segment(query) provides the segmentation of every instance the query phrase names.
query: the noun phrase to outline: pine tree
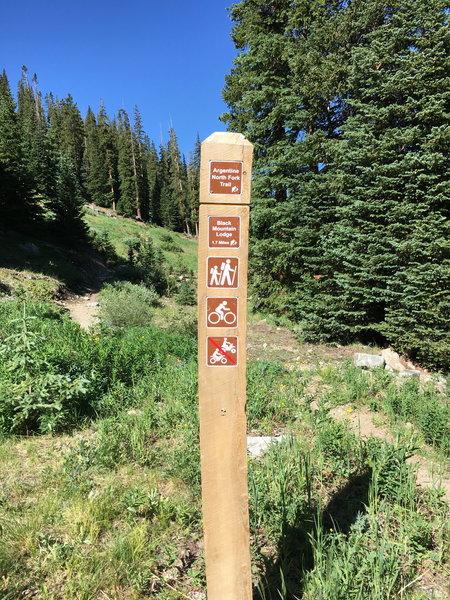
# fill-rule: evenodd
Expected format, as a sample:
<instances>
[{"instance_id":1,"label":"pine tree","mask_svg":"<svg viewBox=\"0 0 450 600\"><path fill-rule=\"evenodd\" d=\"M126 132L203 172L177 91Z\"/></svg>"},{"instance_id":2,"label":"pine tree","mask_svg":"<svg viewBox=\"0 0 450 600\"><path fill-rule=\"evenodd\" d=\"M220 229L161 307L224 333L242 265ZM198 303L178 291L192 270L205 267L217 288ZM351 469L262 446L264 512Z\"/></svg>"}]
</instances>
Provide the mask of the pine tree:
<instances>
[{"instance_id":1,"label":"pine tree","mask_svg":"<svg viewBox=\"0 0 450 600\"><path fill-rule=\"evenodd\" d=\"M124 109L120 109L118 116L118 171L120 198L117 207L118 211L128 216L134 216L136 213L136 187L135 172L133 162L132 133L131 127L128 115Z\"/></svg>"},{"instance_id":2,"label":"pine tree","mask_svg":"<svg viewBox=\"0 0 450 600\"><path fill-rule=\"evenodd\" d=\"M111 122L106 112L104 105L102 101L97 117L97 124L100 147L107 173L108 183L108 193L105 192L105 206L111 207L115 210L119 196L117 180L118 182L118 134L116 124L114 120Z\"/></svg>"},{"instance_id":3,"label":"pine tree","mask_svg":"<svg viewBox=\"0 0 450 600\"><path fill-rule=\"evenodd\" d=\"M160 190L159 163L158 153L153 141L150 143L147 139L146 144L149 149L147 154L146 165L147 178L149 202L149 219L156 224L161 224Z\"/></svg>"},{"instance_id":4,"label":"pine tree","mask_svg":"<svg viewBox=\"0 0 450 600\"><path fill-rule=\"evenodd\" d=\"M108 166L105 135L105 128L98 126L95 116L89 106L84 124L86 141L86 150L84 155L86 176L87 176L87 190L90 197L93 202L101 206L111 206L111 201L110 172Z\"/></svg>"},{"instance_id":5,"label":"pine tree","mask_svg":"<svg viewBox=\"0 0 450 600\"><path fill-rule=\"evenodd\" d=\"M71 156L67 154L61 153L59 158L56 181L56 188L55 197L51 205L51 209L53 213L53 219L52 223L54 233L63 240L78 241L84 239L86 231L86 225L82 219L83 213L83 206L84 200L82 191Z\"/></svg>"},{"instance_id":6,"label":"pine tree","mask_svg":"<svg viewBox=\"0 0 450 600\"><path fill-rule=\"evenodd\" d=\"M149 204L149 196L148 173L146 167L146 163L150 150L143 127L141 116L137 106L135 106L134 113L134 136L136 148L135 149L135 157L134 161L135 167L135 180L137 199L137 217L142 219L148 222L150 209Z\"/></svg>"},{"instance_id":7,"label":"pine tree","mask_svg":"<svg viewBox=\"0 0 450 600\"><path fill-rule=\"evenodd\" d=\"M58 107L58 111L60 116L58 125L59 125L58 136L61 150L70 156L73 164L78 181L81 187L83 186L84 173L83 172L83 156L85 147L84 126L79 110L71 95L69 93L66 98L59 102Z\"/></svg>"},{"instance_id":8,"label":"pine tree","mask_svg":"<svg viewBox=\"0 0 450 600\"><path fill-rule=\"evenodd\" d=\"M414 356L428 356L435 366L443 364L445 349L450 347L446 326L448 303L445 299L449 284L446 245L448 239L449 173L448 139L444 133L448 128L448 113L446 109L450 104L450 78L447 65L449 48L448 19L443 1L411 3L401 0L383 12L383 21L366 33L363 43L353 46L349 83L352 92L347 101L352 111L343 128L342 141L335 148L335 177L339 182L338 209L339 219L325 247L332 283L327 300L327 314L321 318L321 329L330 332L330 322L342 339L353 338L355 333L368 337L383 334L392 344ZM374 14L379 5L374 2L365 7Z\"/></svg>"},{"instance_id":9,"label":"pine tree","mask_svg":"<svg viewBox=\"0 0 450 600\"><path fill-rule=\"evenodd\" d=\"M198 236L199 210L199 195L200 173L201 142L198 132L193 152L191 152L190 159L187 168L187 178L189 193L190 219L195 235Z\"/></svg>"},{"instance_id":10,"label":"pine tree","mask_svg":"<svg viewBox=\"0 0 450 600\"><path fill-rule=\"evenodd\" d=\"M32 198L29 179L23 158L22 144L20 128L15 110L16 107L4 69L0 79L0 224L5 225L12 225L18 226L32 220L39 212Z\"/></svg>"},{"instance_id":11,"label":"pine tree","mask_svg":"<svg viewBox=\"0 0 450 600\"><path fill-rule=\"evenodd\" d=\"M169 139L167 147L169 204L167 213L168 227L176 231L183 231L188 232L188 227L186 215L186 200L185 189L186 185L183 168L175 132L172 126L169 131Z\"/></svg>"}]
</instances>

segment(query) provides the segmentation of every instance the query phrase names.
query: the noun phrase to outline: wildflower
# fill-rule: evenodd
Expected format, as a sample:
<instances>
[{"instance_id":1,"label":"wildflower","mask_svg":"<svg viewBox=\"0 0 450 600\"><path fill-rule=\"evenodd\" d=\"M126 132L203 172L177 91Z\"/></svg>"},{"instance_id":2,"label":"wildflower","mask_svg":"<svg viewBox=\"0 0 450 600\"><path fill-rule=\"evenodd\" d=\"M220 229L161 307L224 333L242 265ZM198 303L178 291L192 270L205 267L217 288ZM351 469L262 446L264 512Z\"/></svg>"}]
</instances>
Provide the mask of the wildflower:
<instances>
[{"instance_id":1,"label":"wildflower","mask_svg":"<svg viewBox=\"0 0 450 600\"><path fill-rule=\"evenodd\" d=\"M285 403L283 402L282 401L281 406L285 406Z\"/></svg>"},{"instance_id":2,"label":"wildflower","mask_svg":"<svg viewBox=\"0 0 450 600\"><path fill-rule=\"evenodd\" d=\"M185 422L184 427L187 428L188 426L187 422L186 424Z\"/></svg>"},{"instance_id":3,"label":"wildflower","mask_svg":"<svg viewBox=\"0 0 450 600\"><path fill-rule=\"evenodd\" d=\"M332 532L333 532L333 528L330 528L329 531Z\"/></svg>"},{"instance_id":4,"label":"wildflower","mask_svg":"<svg viewBox=\"0 0 450 600\"><path fill-rule=\"evenodd\" d=\"M350 414L352 412L352 408L349 408L348 411Z\"/></svg>"}]
</instances>

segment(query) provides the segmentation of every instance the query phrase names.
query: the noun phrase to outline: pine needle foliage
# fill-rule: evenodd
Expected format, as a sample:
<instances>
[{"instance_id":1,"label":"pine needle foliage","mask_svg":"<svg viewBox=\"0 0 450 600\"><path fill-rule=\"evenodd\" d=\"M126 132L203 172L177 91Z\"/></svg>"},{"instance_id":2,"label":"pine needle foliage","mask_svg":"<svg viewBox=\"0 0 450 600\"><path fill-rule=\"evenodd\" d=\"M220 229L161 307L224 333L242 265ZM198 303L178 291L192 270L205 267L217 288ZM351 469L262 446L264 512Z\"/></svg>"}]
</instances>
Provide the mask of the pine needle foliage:
<instances>
[{"instance_id":1,"label":"pine needle foliage","mask_svg":"<svg viewBox=\"0 0 450 600\"><path fill-rule=\"evenodd\" d=\"M222 118L231 130L240 130L256 145L253 190L251 278L259 306L291 315L307 339L331 342L374 341L388 344L434 368L448 368L450 359L448 326L450 269L448 251L450 92L448 11L443 0L396 1L387 5L379 0L326 3L260 2L245 0L231 8L234 42L239 52L222 94L230 109Z\"/></svg>"}]
</instances>

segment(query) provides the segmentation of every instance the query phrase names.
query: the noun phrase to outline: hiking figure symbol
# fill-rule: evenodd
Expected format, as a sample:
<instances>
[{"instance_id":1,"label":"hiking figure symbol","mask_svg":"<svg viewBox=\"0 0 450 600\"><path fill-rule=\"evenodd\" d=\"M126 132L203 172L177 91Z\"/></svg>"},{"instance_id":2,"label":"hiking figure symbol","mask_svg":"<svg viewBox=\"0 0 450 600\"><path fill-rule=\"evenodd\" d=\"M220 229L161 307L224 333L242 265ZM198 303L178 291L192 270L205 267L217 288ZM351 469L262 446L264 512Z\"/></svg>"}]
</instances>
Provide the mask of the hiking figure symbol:
<instances>
[{"instance_id":1,"label":"hiking figure symbol","mask_svg":"<svg viewBox=\"0 0 450 600\"><path fill-rule=\"evenodd\" d=\"M238 281L237 277L238 273L238 258L208 257L208 287L225 288L238 288Z\"/></svg>"}]
</instances>

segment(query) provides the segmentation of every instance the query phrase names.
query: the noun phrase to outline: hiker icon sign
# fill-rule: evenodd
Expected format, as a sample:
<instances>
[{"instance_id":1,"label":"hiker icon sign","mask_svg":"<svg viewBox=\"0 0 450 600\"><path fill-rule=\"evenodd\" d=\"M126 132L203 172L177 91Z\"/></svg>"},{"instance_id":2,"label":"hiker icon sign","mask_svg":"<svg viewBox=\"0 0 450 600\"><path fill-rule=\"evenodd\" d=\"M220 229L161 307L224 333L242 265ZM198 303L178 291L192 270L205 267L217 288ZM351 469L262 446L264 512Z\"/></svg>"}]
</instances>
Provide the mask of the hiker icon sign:
<instances>
[{"instance_id":1,"label":"hiker icon sign","mask_svg":"<svg viewBox=\"0 0 450 600\"><path fill-rule=\"evenodd\" d=\"M236 257L208 257L207 264L207 288L238 288L238 277L239 259Z\"/></svg>"},{"instance_id":2,"label":"hiker icon sign","mask_svg":"<svg viewBox=\"0 0 450 600\"><path fill-rule=\"evenodd\" d=\"M235 336L230 336L226 337L207 337L207 366L237 366L238 361L237 354L238 338Z\"/></svg>"}]
</instances>

